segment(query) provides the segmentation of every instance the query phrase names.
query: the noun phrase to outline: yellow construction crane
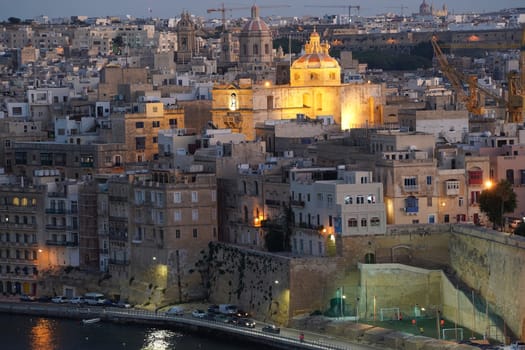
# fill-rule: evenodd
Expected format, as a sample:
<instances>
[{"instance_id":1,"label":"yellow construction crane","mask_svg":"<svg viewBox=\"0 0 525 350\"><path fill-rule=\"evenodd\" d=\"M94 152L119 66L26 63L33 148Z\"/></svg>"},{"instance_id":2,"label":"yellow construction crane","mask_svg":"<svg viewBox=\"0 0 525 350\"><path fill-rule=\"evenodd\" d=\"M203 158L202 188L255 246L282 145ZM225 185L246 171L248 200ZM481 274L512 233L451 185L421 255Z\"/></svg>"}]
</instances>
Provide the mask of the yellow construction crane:
<instances>
[{"instance_id":1,"label":"yellow construction crane","mask_svg":"<svg viewBox=\"0 0 525 350\"><path fill-rule=\"evenodd\" d=\"M478 93L482 93L493 98L496 102L505 106L507 114L506 121L511 122L523 122L524 92L522 88L525 64L525 42L525 30L522 34L522 47L520 57L520 67L522 74L521 80L517 71L510 72L508 76L508 95L506 99L485 88L479 84L476 76L467 76L454 68L448 61L441 48L438 43L438 38L433 34L431 41L436 59L438 60L441 70L447 78L456 92L459 100L464 103L468 111L475 115L484 115L484 107L480 105ZM463 83L468 84L468 95L463 88Z\"/></svg>"},{"instance_id":2,"label":"yellow construction crane","mask_svg":"<svg viewBox=\"0 0 525 350\"><path fill-rule=\"evenodd\" d=\"M223 29L224 31L226 28L226 13L227 11L240 10L245 10L253 8L251 7L253 6L247 7L225 7L224 3L222 3L220 8L211 8L207 9L207 13L217 12L221 12L221 17ZM259 8L277 8L290 7L290 5L271 5L267 6L256 6Z\"/></svg>"}]
</instances>

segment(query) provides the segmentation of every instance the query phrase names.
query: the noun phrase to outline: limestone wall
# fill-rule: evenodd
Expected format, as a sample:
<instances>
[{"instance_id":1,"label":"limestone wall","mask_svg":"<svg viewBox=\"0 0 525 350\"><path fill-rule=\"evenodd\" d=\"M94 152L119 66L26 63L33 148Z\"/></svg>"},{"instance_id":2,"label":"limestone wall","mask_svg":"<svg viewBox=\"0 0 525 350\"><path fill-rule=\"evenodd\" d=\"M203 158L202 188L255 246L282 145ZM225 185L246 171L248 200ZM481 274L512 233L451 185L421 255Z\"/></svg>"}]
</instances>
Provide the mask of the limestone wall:
<instances>
[{"instance_id":1,"label":"limestone wall","mask_svg":"<svg viewBox=\"0 0 525 350\"><path fill-rule=\"evenodd\" d=\"M441 303L443 297L442 292L442 272L438 270L428 270L400 264L360 264L361 277L360 318L369 319L380 319L381 313L381 309L398 307L400 309L401 315L405 317L410 317L414 316L414 307L417 305L428 310L435 310ZM392 315L384 313L385 317L391 317Z\"/></svg>"},{"instance_id":2,"label":"limestone wall","mask_svg":"<svg viewBox=\"0 0 525 350\"><path fill-rule=\"evenodd\" d=\"M286 325L294 315L326 309L329 303L331 286L336 284L338 274L341 270L340 265L341 259L333 258L295 258L241 248L236 246L217 243L211 246L209 279L210 285L209 301L215 303L229 303L236 304L242 309L251 313L258 319Z\"/></svg>"},{"instance_id":3,"label":"limestone wall","mask_svg":"<svg viewBox=\"0 0 525 350\"><path fill-rule=\"evenodd\" d=\"M458 225L454 226L450 241L450 248L451 266L459 278L477 293L481 294L494 309L495 313L504 317L506 325L515 335L523 337L525 325L525 271L524 267L525 259L525 238L517 236L510 236L496 231Z\"/></svg>"}]
</instances>

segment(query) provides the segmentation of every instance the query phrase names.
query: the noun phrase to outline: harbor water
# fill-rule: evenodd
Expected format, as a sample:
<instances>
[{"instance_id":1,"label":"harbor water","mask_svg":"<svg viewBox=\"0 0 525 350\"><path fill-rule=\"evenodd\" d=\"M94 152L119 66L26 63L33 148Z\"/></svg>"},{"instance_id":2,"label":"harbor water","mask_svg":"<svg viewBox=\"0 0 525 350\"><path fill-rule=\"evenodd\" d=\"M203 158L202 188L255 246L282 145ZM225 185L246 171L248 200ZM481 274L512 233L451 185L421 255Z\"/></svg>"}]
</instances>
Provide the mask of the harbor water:
<instances>
[{"instance_id":1,"label":"harbor water","mask_svg":"<svg viewBox=\"0 0 525 350\"><path fill-rule=\"evenodd\" d=\"M40 317L21 315L0 314L0 349L5 350L116 350L124 349L137 350L166 350L170 349L183 350L209 349L218 350L239 350L248 348L256 350L258 346L237 343L233 343L220 337L201 336L172 329L166 329L155 327L101 322L90 324L84 324L79 320Z\"/></svg>"}]
</instances>

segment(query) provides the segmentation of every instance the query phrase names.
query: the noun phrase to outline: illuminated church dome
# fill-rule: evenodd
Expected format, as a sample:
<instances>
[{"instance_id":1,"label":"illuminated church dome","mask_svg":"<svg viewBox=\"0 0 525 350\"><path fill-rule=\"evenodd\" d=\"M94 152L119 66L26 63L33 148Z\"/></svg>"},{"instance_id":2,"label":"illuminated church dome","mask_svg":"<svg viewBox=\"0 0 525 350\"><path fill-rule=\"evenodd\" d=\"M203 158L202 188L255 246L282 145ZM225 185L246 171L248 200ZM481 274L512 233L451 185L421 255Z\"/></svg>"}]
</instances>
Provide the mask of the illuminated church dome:
<instances>
[{"instance_id":1,"label":"illuminated church dome","mask_svg":"<svg viewBox=\"0 0 525 350\"><path fill-rule=\"evenodd\" d=\"M335 85L340 84L340 66L337 60L330 56L328 52L330 47L329 43L321 43L319 34L315 30L310 36L310 40L305 45L305 54L293 62L290 71L290 82L292 86L309 85Z\"/></svg>"}]
</instances>

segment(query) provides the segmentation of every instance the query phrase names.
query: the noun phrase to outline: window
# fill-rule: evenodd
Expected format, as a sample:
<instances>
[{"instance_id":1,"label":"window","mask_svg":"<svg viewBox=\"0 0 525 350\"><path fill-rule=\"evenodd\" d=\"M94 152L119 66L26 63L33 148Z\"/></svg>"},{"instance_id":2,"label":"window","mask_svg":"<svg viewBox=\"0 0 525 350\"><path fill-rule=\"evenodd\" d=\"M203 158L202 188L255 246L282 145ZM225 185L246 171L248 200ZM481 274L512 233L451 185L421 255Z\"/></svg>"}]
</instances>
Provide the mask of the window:
<instances>
[{"instance_id":1,"label":"window","mask_svg":"<svg viewBox=\"0 0 525 350\"><path fill-rule=\"evenodd\" d=\"M428 218L428 223L430 224L434 224L435 222L435 216L433 215L429 215Z\"/></svg>"},{"instance_id":2,"label":"window","mask_svg":"<svg viewBox=\"0 0 525 350\"><path fill-rule=\"evenodd\" d=\"M458 206L461 207L464 205L464 199L463 197L459 197L458 202Z\"/></svg>"},{"instance_id":3,"label":"window","mask_svg":"<svg viewBox=\"0 0 525 350\"><path fill-rule=\"evenodd\" d=\"M174 213L174 221L181 221L182 219L182 217L181 210L175 210Z\"/></svg>"},{"instance_id":4,"label":"window","mask_svg":"<svg viewBox=\"0 0 525 350\"><path fill-rule=\"evenodd\" d=\"M160 121L152 121L152 127L155 128L159 128L160 126Z\"/></svg>"},{"instance_id":5,"label":"window","mask_svg":"<svg viewBox=\"0 0 525 350\"><path fill-rule=\"evenodd\" d=\"M195 227L193 230L193 237L196 238L198 237L198 231Z\"/></svg>"},{"instance_id":6,"label":"window","mask_svg":"<svg viewBox=\"0 0 525 350\"><path fill-rule=\"evenodd\" d=\"M426 179L426 184L428 185L432 185L432 176L427 176Z\"/></svg>"},{"instance_id":7,"label":"window","mask_svg":"<svg viewBox=\"0 0 525 350\"><path fill-rule=\"evenodd\" d=\"M352 196L348 195L345 195L344 198L344 204L352 204L353 200Z\"/></svg>"},{"instance_id":8,"label":"window","mask_svg":"<svg viewBox=\"0 0 525 350\"><path fill-rule=\"evenodd\" d=\"M169 119L169 124L170 128L176 128L177 126L177 119Z\"/></svg>"},{"instance_id":9,"label":"window","mask_svg":"<svg viewBox=\"0 0 525 350\"><path fill-rule=\"evenodd\" d=\"M471 199L470 203L473 204L478 204L479 202L480 191L471 191Z\"/></svg>"},{"instance_id":10,"label":"window","mask_svg":"<svg viewBox=\"0 0 525 350\"><path fill-rule=\"evenodd\" d=\"M156 136L152 137L152 142L153 144L157 144L158 142L158 138L159 137Z\"/></svg>"},{"instance_id":11,"label":"window","mask_svg":"<svg viewBox=\"0 0 525 350\"><path fill-rule=\"evenodd\" d=\"M192 220L194 221L198 221L199 217L198 209L192 209Z\"/></svg>"},{"instance_id":12,"label":"window","mask_svg":"<svg viewBox=\"0 0 525 350\"><path fill-rule=\"evenodd\" d=\"M406 190L417 190L417 179L414 175L414 177L408 177L404 178L404 186Z\"/></svg>"},{"instance_id":13,"label":"window","mask_svg":"<svg viewBox=\"0 0 525 350\"><path fill-rule=\"evenodd\" d=\"M370 221L370 225L373 226L380 226L380 219L377 217L372 217Z\"/></svg>"},{"instance_id":14,"label":"window","mask_svg":"<svg viewBox=\"0 0 525 350\"><path fill-rule=\"evenodd\" d=\"M507 169L506 172L506 179L510 184L514 185L514 170L512 169Z\"/></svg>"},{"instance_id":15,"label":"window","mask_svg":"<svg viewBox=\"0 0 525 350\"><path fill-rule=\"evenodd\" d=\"M472 170L468 172L468 180L470 185L481 185L482 183L483 176L483 172L480 170Z\"/></svg>"},{"instance_id":16,"label":"window","mask_svg":"<svg viewBox=\"0 0 525 350\"><path fill-rule=\"evenodd\" d=\"M360 195L356 196L356 204L364 204L364 197L363 195Z\"/></svg>"},{"instance_id":17,"label":"window","mask_svg":"<svg viewBox=\"0 0 525 350\"><path fill-rule=\"evenodd\" d=\"M519 169L520 175L520 185L524 186L525 184L525 169L521 169L520 171Z\"/></svg>"},{"instance_id":18,"label":"window","mask_svg":"<svg viewBox=\"0 0 525 350\"><path fill-rule=\"evenodd\" d=\"M144 128L144 122L136 122L135 125L136 129L140 129Z\"/></svg>"},{"instance_id":19,"label":"window","mask_svg":"<svg viewBox=\"0 0 525 350\"><path fill-rule=\"evenodd\" d=\"M348 221L348 227L357 227L357 219L353 218L350 218Z\"/></svg>"},{"instance_id":20,"label":"window","mask_svg":"<svg viewBox=\"0 0 525 350\"><path fill-rule=\"evenodd\" d=\"M367 203L370 204L374 204L376 203L376 199L375 195L371 194L370 193L367 197Z\"/></svg>"},{"instance_id":21,"label":"window","mask_svg":"<svg viewBox=\"0 0 525 350\"><path fill-rule=\"evenodd\" d=\"M432 207L432 201L433 203L432 199L432 198L433 197L429 196L427 198L427 205L428 207Z\"/></svg>"},{"instance_id":22,"label":"window","mask_svg":"<svg viewBox=\"0 0 525 350\"><path fill-rule=\"evenodd\" d=\"M405 198L405 211L408 213L417 213L418 211L418 200L416 197L412 196Z\"/></svg>"},{"instance_id":23,"label":"window","mask_svg":"<svg viewBox=\"0 0 525 350\"><path fill-rule=\"evenodd\" d=\"M175 232L175 237L178 239L180 239L181 235L180 229L176 229Z\"/></svg>"},{"instance_id":24,"label":"window","mask_svg":"<svg viewBox=\"0 0 525 350\"><path fill-rule=\"evenodd\" d=\"M181 192L174 192L174 203L181 203Z\"/></svg>"},{"instance_id":25,"label":"window","mask_svg":"<svg viewBox=\"0 0 525 350\"><path fill-rule=\"evenodd\" d=\"M136 137L136 150L145 150L146 148L146 137Z\"/></svg>"},{"instance_id":26,"label":"window","mask_svg":"<svg viewBox=\"0 0 525 350\"><path fill-rule=\"evenodd\" d=\"M333 196L330 194L327 195L327 200L328 208L331 208L333 205Z\"/></svg>"},{"instance_id":27,"label":"window","mask_svg":"<svg viewBox=\"0 0 525 350\"><path fill-rule=\"evenodd\" d=\"M449 214L445 214L444 217L444 223L449 223L450 221L450 216Z\"/></svg>"},{"instance_id":28,"label":"window","mask_svg":"<svg viewBox=\"0 0 525 350\"><path fill-rule=\"evenodd\" d=\"M212 202L216 202L217 198L217 194L216 190L211 190L211 200Z\"/></svg>"},{"instance_id":29,"label":"window","mask_svg":"<svg viewBox=\"0 0 525 350\"><path fill-rule=\"evenodd\" d=\"M361 227L366 227L367 225L367 220L366 218L362 218L361 221Z\"/></svg>"},{"instance_id":30,"label":"window","mask_svg":"<svg viewBox=\"0 0 525 350\"><path fill-rule=\"evenodd\" d=\"M198 192L196 191L192 191L191 194L191 201L195 203L196 202L198 202Z\"/></svg>"}]
</instances>

